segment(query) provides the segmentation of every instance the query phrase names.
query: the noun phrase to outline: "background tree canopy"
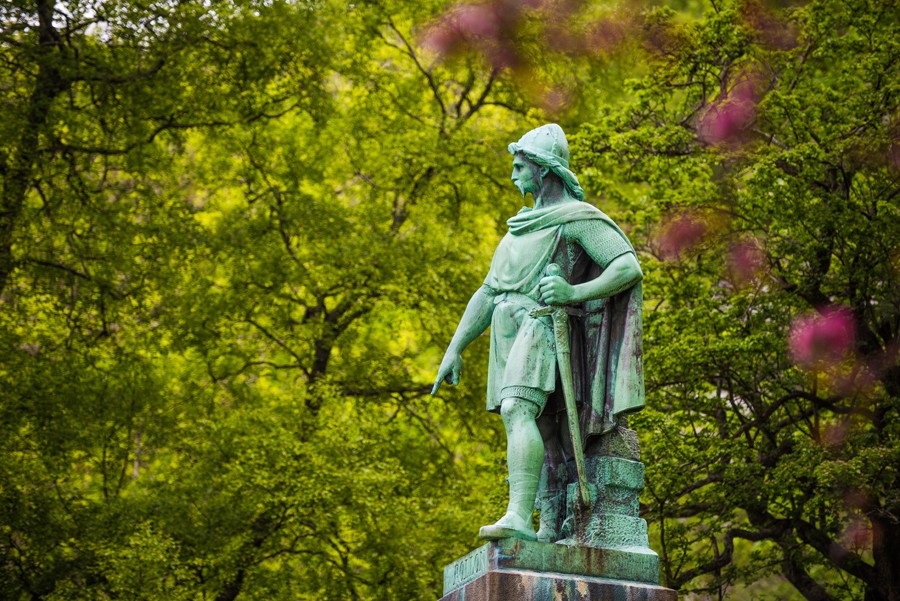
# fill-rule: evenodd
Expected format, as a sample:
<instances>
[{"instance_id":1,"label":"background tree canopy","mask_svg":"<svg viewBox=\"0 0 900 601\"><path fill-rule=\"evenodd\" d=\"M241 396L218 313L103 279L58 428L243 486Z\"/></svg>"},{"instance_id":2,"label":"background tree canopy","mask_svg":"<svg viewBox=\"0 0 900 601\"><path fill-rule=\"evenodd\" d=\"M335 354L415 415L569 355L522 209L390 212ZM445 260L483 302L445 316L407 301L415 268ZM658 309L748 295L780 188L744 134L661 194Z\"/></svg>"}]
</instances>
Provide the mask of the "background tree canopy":
<instances>
[{"instance_id":1,"label":"background tree canopy","mask_svg":"<svg viewBox=\"0 0 900 601\"><path fill-rule=\"evenodd\" d=\"M662 581L688 598L900 601L900 107L900 15L891 1L521 2L506 0L451 6L448 2L218 1L153 2L14 0L0 6L0 588L10 599L433 599L440 596L442 566L476 546L477 525L497 513L505 498L502 427L483 408L487 343L479 340L467 352L462 385L427 397L441 353L471 292L478 287L508 218L522 205L508 178L507 144L535 125L554 119L569 132L574 166L591 200L628 230L644 266L648 408L632 421L642 439L648 482L642 505L662 561Z\"/></svg>"}]
</instances>

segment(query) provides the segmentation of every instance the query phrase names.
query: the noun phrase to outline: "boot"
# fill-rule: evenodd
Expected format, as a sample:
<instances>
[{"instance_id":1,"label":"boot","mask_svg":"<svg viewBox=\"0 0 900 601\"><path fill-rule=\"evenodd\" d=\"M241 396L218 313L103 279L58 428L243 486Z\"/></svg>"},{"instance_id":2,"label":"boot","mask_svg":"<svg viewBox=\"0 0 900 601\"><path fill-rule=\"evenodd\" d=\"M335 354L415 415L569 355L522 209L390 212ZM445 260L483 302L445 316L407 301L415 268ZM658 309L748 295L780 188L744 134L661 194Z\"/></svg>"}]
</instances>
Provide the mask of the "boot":
<instances>
[{"instance_id":1,"label":"boot","mask_svg":"<svg viewBox=\"0 0 900 601\"><path fill-rule=\"evenodd\" d=\"M495 523L491 525L482 527L479 531L479 537L488 540L494 540L511 537L529 541L533 541L537 539L531 520L538 483L538 477L526 473L510 474L509 480L510 496L506 514Z\"/></svg>"},{"instance_id":2,"label":"boot","mask_svg":"<svg viewBox=\"0 0 900 601\"><path fill-rule=\"evenodd\" d=\"M549 491L538 495L536 502L537 508L540 513L540 527L536 535L538 541L551 543L555 542L561 537L559 530L561 518L565 511L565 496L558 491Z\"/></svg>"},{"instance_id":3,"label":"boot","mask_svg":"<svg viewBox=\"0 0 900 601\"><path fill-rule=\"evenodd\" d=\"M538 541L554 543L561 538L561 524L565 516L566 506L567 467L563 450L558 437L558 425L555 435L545 442L545 462L541 469L540 482L535 507L540 513L540 527L537 533Z\"/></svg>"}]
</instances>

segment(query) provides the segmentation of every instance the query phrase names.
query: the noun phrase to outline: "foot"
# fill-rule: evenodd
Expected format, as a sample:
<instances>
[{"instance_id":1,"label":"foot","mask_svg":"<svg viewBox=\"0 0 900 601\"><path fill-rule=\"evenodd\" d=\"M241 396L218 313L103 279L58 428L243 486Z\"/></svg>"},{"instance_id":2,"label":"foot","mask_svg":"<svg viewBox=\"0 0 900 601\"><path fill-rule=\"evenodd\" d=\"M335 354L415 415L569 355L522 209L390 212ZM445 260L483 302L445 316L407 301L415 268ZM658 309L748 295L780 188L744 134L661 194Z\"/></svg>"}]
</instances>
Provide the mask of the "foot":
<instances>
[{"instance_id":1,"label":"foot","mask_svg":"<svg viewBox=\"0 0 900 601\"><path fill-rule=\"evenodd\" d=\"M536 534L539 542L554 542L561 537L558 532L559 518L560 514L565 512L565 496L558 493L546 494L539 496L536 506L540 513L540 526Z\"/></svg>"},{"instance_id":2,"label":"foot","mask_svg":"<svg viewBox=\"0 0 900 601\"><path fill-rule=\"evenodd\" d=\"M533 541L537 540L537 536L531 524L513 513L507 513L494 524L482 527L479 531L479 537L486 540L494 540L511 537L529 541Z\"/></svg>"},{"instance_id":3,"label":"foot","mask_svg":"<svg viewBox=\"0 0 900 601\"><path fill-rule=\"evenodd\" d=\"M556 531L549 527L542 525L539 529L536 534L536 540L541 542L545 542L552 543L558 537L558 533Z\"/></svg>"}]
</instances>

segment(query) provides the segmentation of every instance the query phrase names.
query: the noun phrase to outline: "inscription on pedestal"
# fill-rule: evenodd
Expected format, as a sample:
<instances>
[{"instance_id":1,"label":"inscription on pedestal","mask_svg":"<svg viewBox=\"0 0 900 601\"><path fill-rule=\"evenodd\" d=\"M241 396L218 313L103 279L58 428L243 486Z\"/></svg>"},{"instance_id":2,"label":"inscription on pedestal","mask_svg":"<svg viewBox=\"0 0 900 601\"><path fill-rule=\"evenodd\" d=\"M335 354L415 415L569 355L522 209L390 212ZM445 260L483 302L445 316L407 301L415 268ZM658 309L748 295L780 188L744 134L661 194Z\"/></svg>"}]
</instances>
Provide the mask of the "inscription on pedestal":
<instances>
[{"instance_id":1,"label":"inscription on pedestal","mask_svg":"<svg viewBox=\"0 0 900 601\"><path fill-rule=\"evenodd\" d=\"M446 566L444 570L444 591L447 592L458 588L476 579L489 571L489 557L488 553L490 545L488 544L482 546L456 561Z\"/></svg>"}]
</instances>

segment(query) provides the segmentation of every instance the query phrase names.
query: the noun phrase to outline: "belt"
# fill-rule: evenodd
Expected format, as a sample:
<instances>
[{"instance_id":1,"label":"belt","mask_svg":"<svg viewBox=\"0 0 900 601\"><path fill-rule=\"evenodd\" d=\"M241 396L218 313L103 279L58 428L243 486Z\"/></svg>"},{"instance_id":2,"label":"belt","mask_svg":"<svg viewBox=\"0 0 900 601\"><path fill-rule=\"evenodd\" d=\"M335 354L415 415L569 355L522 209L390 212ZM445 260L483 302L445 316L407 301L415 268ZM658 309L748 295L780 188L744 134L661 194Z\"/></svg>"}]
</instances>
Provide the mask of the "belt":
<instances>
[{"instance_id":1,"label":"belt","mask_svg":"<svg viewBox=\"0 0 900 601\"><path fill-rule=\"evenodd\" d=\"M513 291L511 292L503 292L495 296L494 303L509 302L517 304L528 309L531 317L538 317L549 316L556 307L543 305L531 297L522 293ZM575 317L584 317L587 313L579 308L567 305L563 307L568 315Z\"/></svg>"}]
</instances>

